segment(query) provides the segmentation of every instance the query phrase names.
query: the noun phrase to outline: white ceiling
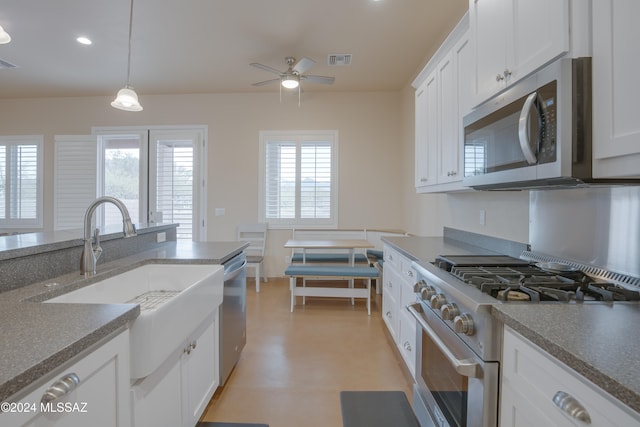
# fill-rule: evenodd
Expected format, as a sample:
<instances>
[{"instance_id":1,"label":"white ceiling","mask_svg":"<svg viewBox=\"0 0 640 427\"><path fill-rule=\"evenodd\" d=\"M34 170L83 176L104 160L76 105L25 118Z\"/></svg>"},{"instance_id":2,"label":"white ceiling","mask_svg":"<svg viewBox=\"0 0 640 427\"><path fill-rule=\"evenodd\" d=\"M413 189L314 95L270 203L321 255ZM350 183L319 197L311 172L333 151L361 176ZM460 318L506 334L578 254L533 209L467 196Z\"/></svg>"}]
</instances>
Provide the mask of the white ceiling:
<instances>
[{"instance_id":1,"label":"white ceiling","mask_svg":"<svg viewBox=\"0 0 640 427\"><path fill-rule=\"evenodd\" d=\"M140 95L157 94L277 91L277 86L255 87L250 84L278 76L248 65L257 62L282 70L286 69L284 58L288 56L312 58L317 62L307 73L336 77L332 86L303 84L304 91L359 91L399 90L416 76L428 56L432 54L468 8L468 0L275 0L134 0L131 77L131 84ZM18 66L13 69L0 69L0 98L113 95L126 83L129 0L3 0L0 4L0 24L12 37L11 43L0 46L0 59ZM351 67L332 67L327 65L328 54L353 54ZM82 46L74 40L79 34L93 39L93 46Z\"/></svg>"}]
</instances>

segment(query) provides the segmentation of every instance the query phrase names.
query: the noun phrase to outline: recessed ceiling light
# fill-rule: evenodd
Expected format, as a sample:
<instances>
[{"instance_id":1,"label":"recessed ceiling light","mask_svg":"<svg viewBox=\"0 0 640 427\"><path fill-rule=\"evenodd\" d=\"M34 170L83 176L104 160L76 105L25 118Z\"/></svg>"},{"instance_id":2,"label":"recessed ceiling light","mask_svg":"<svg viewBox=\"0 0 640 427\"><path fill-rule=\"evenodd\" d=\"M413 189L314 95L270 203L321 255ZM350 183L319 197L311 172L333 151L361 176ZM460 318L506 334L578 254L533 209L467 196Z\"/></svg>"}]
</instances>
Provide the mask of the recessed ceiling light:
<instances>
[{"instance_id":1,"label":"recessed ceiling light","mask_svg":"<svg viewBox=\"0 0 640 427\"><path fill-rule=\"evenodd\" d=\"M76 38L77 42L84 45L91 45L92 43L92 42L89 38L82 36Z\"/></svg>"}]
</instances>

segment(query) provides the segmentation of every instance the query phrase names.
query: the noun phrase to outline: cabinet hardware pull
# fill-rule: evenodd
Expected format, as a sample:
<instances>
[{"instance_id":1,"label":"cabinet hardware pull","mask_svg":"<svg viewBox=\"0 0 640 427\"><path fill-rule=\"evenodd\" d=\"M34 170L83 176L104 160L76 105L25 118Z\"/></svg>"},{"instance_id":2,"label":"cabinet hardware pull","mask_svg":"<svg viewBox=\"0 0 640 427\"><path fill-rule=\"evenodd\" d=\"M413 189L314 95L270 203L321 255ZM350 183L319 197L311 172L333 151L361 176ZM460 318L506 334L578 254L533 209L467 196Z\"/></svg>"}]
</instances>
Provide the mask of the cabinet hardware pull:
<instances>
[{"instance_id":1,"label":"cabinet hardware pull","mask_svg":"<svg viewBox=\"0 0 640 427\"><path fill-rule=\"evenodd\" d=\"M574 418L587 424L591 424L591 420L590 416L588 412L580 402L573 397L567 393L562 391L558 391L554 396L552 400L555 405L570 416Z\"/></svg>"},{"instance_id":2,"label":"cabinet hardware pull","mask_svg":"<svg viewBox=\"0 0 640 427\"><path fill-rule=\"evenodd\" d=\"M503 73L505 78L511 77L512 73L509 69L505 69L504 73Z\"/></svg>"},{"instance_id":3,"label":"cabinet hardware pull","mask_svg":"<svg viewBox=\"0 0 640 427\"><path fill-rule=\"evenodd\" d=\"M407 341L405 341L404 345L403 345L406 351L411 352L412 350L412 348L409 342Z\"/></svg>"},{"instance_id":4,"label":"cabinet hardware pull","mask_svg":"<svg viewBox=\"0 0 640 427\"><path fill-rule=\"evenodd\" d=\"M80 379L75 373L71 373L64 376L52 384L43 394L41 399L41 403L47 403L55 401L60 398L68 394L74 390L80 383Z\"/></svg>"},{"instance_id":5,"label":"cabinet hardware pull","mask_svg":"<svg viewBox=\"0 0 640 427\"><path fill-rule=\"evenodd\" d=\"M504 80L505 77L503 75L499 74L497 74L496 77L496 82L500 82L500 81Z\"/></svg>"}]
</instances>

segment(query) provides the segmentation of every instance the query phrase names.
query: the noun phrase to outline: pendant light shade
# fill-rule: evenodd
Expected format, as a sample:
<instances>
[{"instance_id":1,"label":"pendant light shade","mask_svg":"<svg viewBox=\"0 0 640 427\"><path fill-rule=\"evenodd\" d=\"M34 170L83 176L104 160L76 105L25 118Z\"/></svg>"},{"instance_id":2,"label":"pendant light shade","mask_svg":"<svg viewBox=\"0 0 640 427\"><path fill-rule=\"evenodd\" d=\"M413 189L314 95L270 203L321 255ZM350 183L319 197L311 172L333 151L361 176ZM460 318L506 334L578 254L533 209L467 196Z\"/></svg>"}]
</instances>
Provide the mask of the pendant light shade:
<instances>
[{"instance_id":1,"label":"pendant light shade","mask_svg":"<svg viewBox=\"0 0 640 427\"><path fill-rule=\"evenodd\" d=\"M130 85L131 53L131 43L133 7L133 0L131 0L130 5L129 36L128 34L128 51L127 74L127 81L126 86L118 91L116 98L111 104L114 108L126 111L142 111L143 108L139 102L137 94Z\"/></svg>"},{"instance_id":2,"label":"pendant light shade","mask_svg":"<svg viewBox=\"0 0 640 427\"><path fill-rule=\"evenodd\" d=\"M138 97L136 93L133 88L128 85L118 91L116 99L110 104L115 108L127 111L142 111L143 109L138 100Z\"/></svg>"},{"instance_id":3,"label":"pendant light shade","mask_svg":"<svg viewBox=\"0 0 640 427\"><path fill-rule=\"evenodd\" d=\"M10 42L11 40L11 38L9 34L0 26L0 44L6 44Z\"/></svg>"}]
</instances>

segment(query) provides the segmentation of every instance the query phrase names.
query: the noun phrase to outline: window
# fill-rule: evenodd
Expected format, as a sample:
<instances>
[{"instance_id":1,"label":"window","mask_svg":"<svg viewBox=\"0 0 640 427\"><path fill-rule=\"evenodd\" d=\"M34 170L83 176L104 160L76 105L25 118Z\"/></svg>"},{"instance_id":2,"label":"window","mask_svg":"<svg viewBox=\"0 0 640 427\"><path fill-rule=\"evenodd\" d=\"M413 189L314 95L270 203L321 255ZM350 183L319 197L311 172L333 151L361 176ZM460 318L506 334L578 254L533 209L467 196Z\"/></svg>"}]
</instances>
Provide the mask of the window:
<instances>
[{"instance_id":1,"label":"window","mask_svg":"<svg viewBox=\"0 0 640 427\"><path fill-rule=\"evenodd\" d=\"M311 131L289 132L262 131L260 135L261 168L260 173L261 180L260 191L260 220L276 227L306 226L315 227L337 227L337 152L338 138L337 131Z\"/></svg>"},{"instance_id":2,"label":"window","mask_svg":"<svg viewBox=\"0 0 640 427\"><path fill-rule=\"evenodd\" d=\"M9 136L0 138L0 228L7 229L32 228L39 228L43 227L42 210L42 179L43 163L42 159L43 141L43 136Z\"/></svg>"},{"instance_id":3,"label":"window","mask_svg":"<svg viewBox=\"0 0 640 427\"><path fill-rule=\"evenodd\" d=\"M98 196L107 195L121 199L127 207L133 221L137 223L178 223L177 234L178 239L205 240L206 233L204 210L206 206L205 174L206 170L205 127L152 128L95 128L93 136L56 136L55 182L54 193L54 226L55 230L77 228L89 203ZM112 204L103 204L97 211L97 225L121 224L121 214Z\"/></svg>"}]
</instances>

